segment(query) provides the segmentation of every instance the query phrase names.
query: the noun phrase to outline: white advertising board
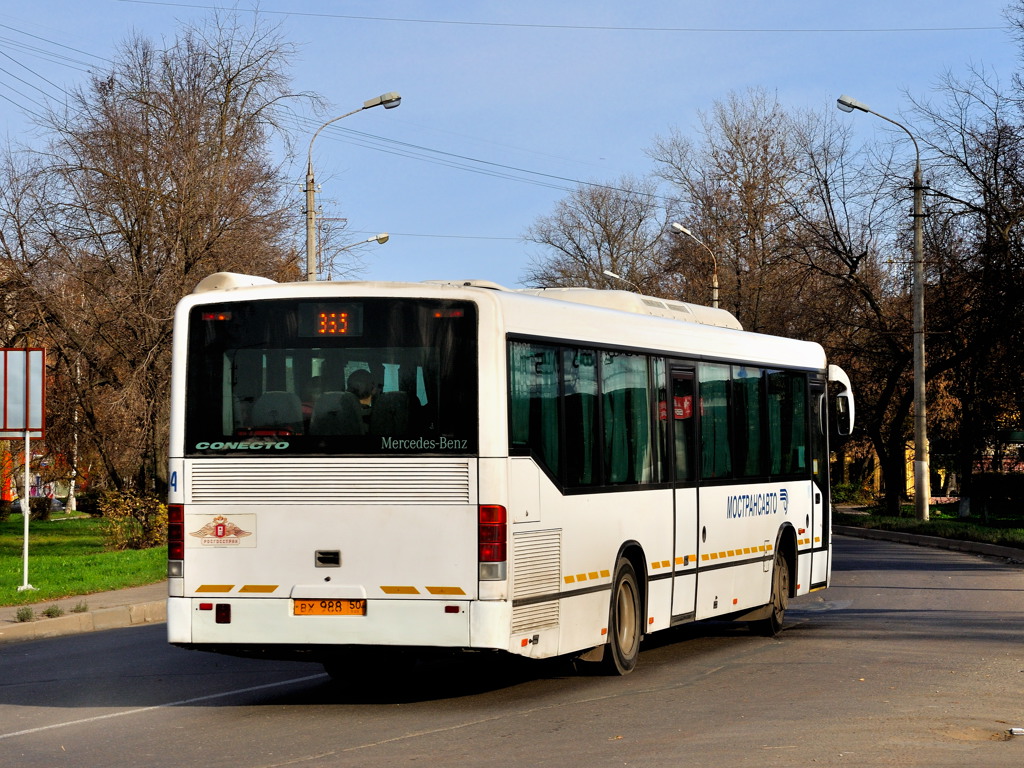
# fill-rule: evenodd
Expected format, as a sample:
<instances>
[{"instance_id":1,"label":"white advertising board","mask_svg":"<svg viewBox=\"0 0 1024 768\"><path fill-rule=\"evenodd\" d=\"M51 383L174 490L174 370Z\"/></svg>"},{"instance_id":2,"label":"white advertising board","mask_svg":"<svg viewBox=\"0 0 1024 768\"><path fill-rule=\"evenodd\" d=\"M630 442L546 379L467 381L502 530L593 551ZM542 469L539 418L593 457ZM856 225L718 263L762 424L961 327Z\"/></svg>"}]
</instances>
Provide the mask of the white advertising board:
<instances>
[{"instance_id":1,"label":"white advertising board","mask_svg":"<svg viewBox=\"0 0 1024 768\"><path fill-rule=\"evenodd\" d=\"M43 438L45 430L45 350L36 348L0 349L0 439L24 439L26 432L33 438Z\"/></svg>"}]
</instances>

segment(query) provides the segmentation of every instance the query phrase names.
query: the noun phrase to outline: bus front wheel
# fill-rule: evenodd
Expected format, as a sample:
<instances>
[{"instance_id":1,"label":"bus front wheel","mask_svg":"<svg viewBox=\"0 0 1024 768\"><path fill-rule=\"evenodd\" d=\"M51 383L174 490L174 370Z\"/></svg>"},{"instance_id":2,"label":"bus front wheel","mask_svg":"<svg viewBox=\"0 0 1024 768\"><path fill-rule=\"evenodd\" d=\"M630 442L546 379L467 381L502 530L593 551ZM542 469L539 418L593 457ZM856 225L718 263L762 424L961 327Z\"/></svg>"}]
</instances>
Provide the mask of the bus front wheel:
<instances>
[{"instance_id":1,"label":"bus front wheel","mask_svg":"<svg viewBox=\"0 0 1024 768\"><path fill-rule=\"evenodd\" d=\"M753 622L751 628L758 634L769 637L777 636L781 632L788 603L790 588L791 577L788 563L782 552L777 549L775 555L773 565L771 600L769 604L769 614L766 618Z\"/></svg>"},{"instance_id":2,"label":"bus front wheel","mask_svg":"<svg viewBox=\"0 0 1024 768\"><path fill-rule=\"evenodd\" d=\"M642 599L638 579L632 564L627 558L621 557L617 563L613 583L609 617L608 632L609 640L604 654L603 663L605 671L609 674L624 675L632 671L637 663L642 632Z\"/></svg>"}]
</instances>

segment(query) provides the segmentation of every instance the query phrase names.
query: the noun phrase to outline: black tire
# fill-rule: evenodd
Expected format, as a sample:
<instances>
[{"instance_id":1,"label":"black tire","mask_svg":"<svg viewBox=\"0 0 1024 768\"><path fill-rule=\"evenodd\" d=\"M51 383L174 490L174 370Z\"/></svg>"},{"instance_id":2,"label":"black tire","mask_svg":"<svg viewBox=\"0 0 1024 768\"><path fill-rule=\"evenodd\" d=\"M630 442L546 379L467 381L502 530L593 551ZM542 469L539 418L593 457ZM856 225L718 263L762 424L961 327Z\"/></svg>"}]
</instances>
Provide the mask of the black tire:
<instances>
[{"instance_id":1,"label":"black tire","mask_svg":"<svg viewBox=\"0 0 1024 768\"><path fill-rule=\"evenodd\" d=\"M778 548L775 554L773 566L771 599L769 603L770 613L768 617L751 623L751 629L756 633L768 637L776 637L782 630L790 592L791 576L788 562Z\"/></svg>"},{"instance_id":2,"label":"black tire","mask_svg":"<svg viewBox=\"0 0 1024 768\"><path fill-rule=\"evenodd\" d=\"M613 583L609 614L608 633L609 637L602 664L605 673L615 675L625 675L632 671L637 663L641 638L643 633L642 610L643 601L638 579L630 561L623 557L617 563Z\"/></svg>"}]
</instances>

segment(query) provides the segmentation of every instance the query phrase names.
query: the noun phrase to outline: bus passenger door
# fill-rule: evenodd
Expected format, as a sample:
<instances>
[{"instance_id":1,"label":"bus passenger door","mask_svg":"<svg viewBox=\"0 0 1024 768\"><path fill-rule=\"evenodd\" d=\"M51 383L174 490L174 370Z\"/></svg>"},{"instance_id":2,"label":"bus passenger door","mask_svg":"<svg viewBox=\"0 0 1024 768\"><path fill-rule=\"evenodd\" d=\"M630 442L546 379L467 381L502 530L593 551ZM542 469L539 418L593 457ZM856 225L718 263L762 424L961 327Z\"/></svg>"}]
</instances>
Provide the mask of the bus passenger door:
<instances>
[{"instance_id":1,"label":"bus passenger door","mask_svg":"<svg viewBox=\"0 0 1024 768\"><path fill-rule=\"evenodd\" d=\"M811 437L810 441L812 480L811 563L810 585L812 589L826 586L829 579L830 564L828 560L830 535L830 508L829 457L827 435L827 413L824 382L812 380L810 384L810 395Z\"/></svg>"},{"instance_id":2,"label":"bus passenger door","mask_svg":"<svg viewBox=\"0 0 1024 768\"><path fill-rule=\"evenodd\" d=\"M696 479L697 449L695 427L694 368L672 366L670 373L671 394L661 423L667 427L670 463L673 467L674 499L674 565L672 621L677 624L693 620L695 615L698 520Z\"/></svg>"}]
</instances>

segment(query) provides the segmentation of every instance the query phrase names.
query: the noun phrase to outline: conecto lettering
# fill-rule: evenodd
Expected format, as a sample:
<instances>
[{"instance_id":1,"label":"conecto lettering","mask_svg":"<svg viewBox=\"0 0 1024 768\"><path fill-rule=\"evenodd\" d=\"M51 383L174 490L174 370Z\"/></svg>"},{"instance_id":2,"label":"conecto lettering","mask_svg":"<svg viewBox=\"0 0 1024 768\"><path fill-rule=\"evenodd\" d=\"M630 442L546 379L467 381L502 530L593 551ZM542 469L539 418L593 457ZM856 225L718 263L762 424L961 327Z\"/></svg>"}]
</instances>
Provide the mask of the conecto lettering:
<instances>
[{"instance_id":1,"label":"conecto lettering","mask_svg":"<svg viewBox=\"0 0 1024 768\"><path fill-rule=\"evenodd\" d=\"M194 449L200 451L205 450L282 450L286 449L290 446L290 442L257 442L240 441L236 442L197 442Z\"/></svg>"}]
</instances>

